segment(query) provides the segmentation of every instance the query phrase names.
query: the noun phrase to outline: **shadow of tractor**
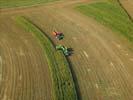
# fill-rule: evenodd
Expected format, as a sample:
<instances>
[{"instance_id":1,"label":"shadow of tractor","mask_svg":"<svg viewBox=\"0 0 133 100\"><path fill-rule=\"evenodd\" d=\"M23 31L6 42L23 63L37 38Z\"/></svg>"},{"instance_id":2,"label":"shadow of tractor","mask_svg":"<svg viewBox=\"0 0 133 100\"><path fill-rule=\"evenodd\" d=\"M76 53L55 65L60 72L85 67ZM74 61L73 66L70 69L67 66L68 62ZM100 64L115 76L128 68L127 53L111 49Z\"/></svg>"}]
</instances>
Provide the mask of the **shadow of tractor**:
<instances>
[{"instance_id":1,"label":"shadow of tractor","mask_svg":"<svg viewBox=\"0 0 133 100\"><path fill-rule=\"evenodd\" d=\"M67 49L69 53L69 57L70 56L74 54L74 52L73 48L69 48Z\"/></svg>"}]
</instances>

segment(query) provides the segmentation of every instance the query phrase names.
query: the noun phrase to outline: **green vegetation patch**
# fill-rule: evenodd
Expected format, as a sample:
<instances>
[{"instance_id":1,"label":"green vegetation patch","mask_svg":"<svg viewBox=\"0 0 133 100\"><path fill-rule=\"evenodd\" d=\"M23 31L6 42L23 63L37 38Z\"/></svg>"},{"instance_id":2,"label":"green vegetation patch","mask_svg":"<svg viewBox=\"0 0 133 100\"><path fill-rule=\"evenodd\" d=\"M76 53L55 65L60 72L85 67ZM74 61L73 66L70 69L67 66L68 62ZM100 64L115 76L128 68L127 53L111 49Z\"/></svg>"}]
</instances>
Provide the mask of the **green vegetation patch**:
<instances>
[{"instance_id":1,"label":"green vegetation patch","mask_svg":"<svg viewBox=\"0 0 133 100\"><path fill-rule=\"evenodd\" d=\"M8 8L15 7L26 6L35 5L43 3L45 3L54 1L58 1L56 0L0 0L0 8Z\"/></svg>"},{"instance_id":2,"label":"green vegetation patch","mask_svg":"<svg viewBox=\"0 0 133 100\"><path fill-rule=\"evenodd\" d=\"M81 5L76 7L77 11L78 10L82 13L90 17L92 17L99 22L107 26L113 30L118 32L125 36L128 40L133 41L133 24L126 12L121 7L117 1L113 2L100 2L91 4Z\"/></svg>"},{"instance_id":3,"label":"green vegetation patch","mask_svg":"<svg viewBox=\"0 0 133 100\"><path fill-rule=\"evenodd\" d=\"M53 90L54 91L53 96L53 100L77 100L77 96L74 83L69 65L63 53L59 51L56 51L55 48L51 42L48 38L49 37L45 36L45 33L40 30L36 25L31 23L30 21L23 17L18 17L14 20L16 20L18 24L19 24L23 27L24 27L26 31L33 33L40 43L45 53L49 67L51 74L52 78Z\"/></svg>"}]
</instances>

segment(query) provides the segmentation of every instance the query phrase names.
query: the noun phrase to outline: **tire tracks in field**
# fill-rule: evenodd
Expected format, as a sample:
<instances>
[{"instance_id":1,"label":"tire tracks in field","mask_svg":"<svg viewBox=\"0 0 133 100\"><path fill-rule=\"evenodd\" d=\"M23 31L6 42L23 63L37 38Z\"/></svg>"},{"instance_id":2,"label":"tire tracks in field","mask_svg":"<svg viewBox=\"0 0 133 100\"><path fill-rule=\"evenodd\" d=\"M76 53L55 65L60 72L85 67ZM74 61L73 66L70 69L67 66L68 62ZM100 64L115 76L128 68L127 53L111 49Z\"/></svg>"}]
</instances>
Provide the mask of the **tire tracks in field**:
<instances>
[{"instance_id":1,"label":"tire tracks in field","mask_svg":"<svg viewBox=\"0 0 133 100\"><path fill-rule=\"evenodd\" d=\"M51 83L50 74L48 68L47 63L44 56L42 48L39 45L37 41L33 36L32 33L27 33L24 31L18 28L16 28L15 24L10 17L7 21L3 21L2 18L0 20L5 23L1 24L0 25L0 47L2 48L1 52L4 57L3 56L3 61L6 61L4 62L2 68L3 66L2 82L0 82L0 89L1 87L0 94L0 100L8 100L6 99L15 100L51 100ZM10 28L7 30L3 30L7 27Z\"/></svg>"},{"instance_id":2,"label":"tire tracks in field","mask_svg":"<svg viewBox=\"0 0 133 100\"><path fill-rule=\"evenodd\" d=\"M125 11L129 17L129 18L133 23L133 4L132 0L118 0L118 1L120 5Z\"/></svg>"},{"instance_id":3,"label":"tire tracks in field","mask_svg":"<svg viewBox=\"0 0 133 100\"><path fill-rule=\"evenodd\" d=\"M87 99L96 100L105 100L113 98L113 100L118 100L116 99L125 100L132 100L133 91L132 90L133 86L132 85L132 79L133 81L132 75L133 75L131 71L132 69L133 63L129 60L131 56L132 57L133 57L133 53L128 49L129 47L127 41L113 33L111 30L99 24L95 21L75 11L70 8L64 8L60 9L55 6L45 9L47 10L41 9L39 9L41 13L37 12L32 13L32 15L28 14L25 16L27 16L36 24L42 29L47 32L50 37L55 41L55 39L49 34L54 30L52 29L56 29L62 32L64 32L65 36L65 42L64 40L61 42L57 42L60 43L64 42L65 45L70 46L74 48L74 53L70 58L72 65L75 74L78 79L78 87L81 94L81 100L89 100ZM84 55L83 51L87 52L88 58ZM118 44L120 45L121 49L116 45ZM129 56L125 55L125 52L128 53ZM75 37L76 41L72 39ZM56 8L56 11L52 10ZM89 68L89 72L85 72L88 70Z\"/></svg>"},{"instance_id":4,"label":"tire tracks in field","mask_svg":"<svg viewBox=\"0 0 133 100\"><path fill-rule=\"evenodd\" d=\"M133 7L130 7L133 6L133 3L129 0L127 0L128 6L130 6L129 9L127 6L126 8L126 3L122 3L124 2L120 0L117 0L117 1L121 7L126 13L133 24Z\"/></svg>"},{"instance_id":5,"label":"tire tracks in field","mask_svg":"<svg viewBox=\"0 0 133 100\"><path fill-rule=\"evenodd\" d=\"M92 0L86 0L82 1L80 0L74 1L68 0L70 1L63 1L56 4L54 4L48 5L44 7L43 6L39 7L17 10L12 11L10 14L15 14L20 15L21 13L27 16L28 17L43 30L48 33L49 37L51 37L55 43L62 43L73 48L74 48L74 53L69 59L71 62L73 73L75 74L77 90L79 91L79 95L80 95L79 99L84 100L108 100L106 99L113 100L119 100L117 99L124 100L132 100L133 90L133 86L132 84L133 80L132 75L133 77L132 70L133 62L129 59L133 59L133 53L128 49L131 45L128 44L127 41L113 33L111 30L99 24L95 21L94 20L83 15L78 12L77 12L70 8L77 4L86 2L90 2ZM55 42L56 40L49 34L55 29L64 32L65 36L65 41L59 42ZM3 13L3 15L6 15L10 10L7 12Z\"/></svg>"}]
</instances>

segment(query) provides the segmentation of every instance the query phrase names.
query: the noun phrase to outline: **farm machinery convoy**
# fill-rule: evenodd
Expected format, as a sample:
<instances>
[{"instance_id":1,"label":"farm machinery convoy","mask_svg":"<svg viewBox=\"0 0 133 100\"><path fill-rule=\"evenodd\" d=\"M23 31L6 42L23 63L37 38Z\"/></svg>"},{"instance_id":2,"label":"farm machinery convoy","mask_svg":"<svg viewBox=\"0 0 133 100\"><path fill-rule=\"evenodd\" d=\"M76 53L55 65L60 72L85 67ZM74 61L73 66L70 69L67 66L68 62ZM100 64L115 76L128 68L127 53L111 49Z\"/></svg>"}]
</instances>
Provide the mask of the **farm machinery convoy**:
<instances>
[{"instance_id":1,"label":"farm machinery convoy","mask_svg":"<svg viewBox=\"0 0 133 100\"><path fill-rule=\"evenodd\" d=\"M56 50L61 50L65 56L67 56L71 55L71 51L65 46L61 45L56 45ZM64 38L64 34L62 32L58 32L54 31L51 33L59 40L65 39Z\"/></svg>"}]
</instances>

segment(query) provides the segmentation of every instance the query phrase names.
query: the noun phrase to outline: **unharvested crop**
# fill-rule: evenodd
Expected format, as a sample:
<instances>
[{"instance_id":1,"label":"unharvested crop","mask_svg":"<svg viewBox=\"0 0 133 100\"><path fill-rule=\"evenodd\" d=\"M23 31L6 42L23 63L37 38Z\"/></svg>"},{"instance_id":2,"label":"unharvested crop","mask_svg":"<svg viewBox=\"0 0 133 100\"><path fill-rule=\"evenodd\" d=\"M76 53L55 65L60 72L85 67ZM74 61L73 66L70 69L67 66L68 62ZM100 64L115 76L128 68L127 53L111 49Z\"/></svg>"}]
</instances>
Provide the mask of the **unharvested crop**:
<instances>
[{"instance_id":1,"label":"unharvested crop","mask_svg":"<svg viewBox=\"0 0 133 100\"><path fill-rule=\"evenodd\" d=\"M37 26L33 24L28 20L23 17L17 17L16 19L17 23L18 23L25 28L25 30L29 32L34 33L34 35L38 40L40 43L40 44L44 50L46 58L47 58L47 60L51 74L52 78L53 86L53 91L54 91L53 95L53 99L56 100L77 100L77 96L74 83L73 80L71 72L69 68L69 65L65 57L62 52L56 51L53 45L49 39L44 34L38 27L37 29Z\"/></svg>"},{"instance_id":2,"label":"unharvested crop","mask_svg":"<svg viewBox=\"0 0 133 100\"><path fill-rule=\"evenodd\" d=\"M83 5L81 5L75 8L78 10L82 13L93 18L99 22L107 26L113 30L118 32L122 34L124 36L130 41L133 41L133 36L132 38L133 30L133 24L126 12L125 12L123 8L122 9L118 2L116 1L111 0L114 2L103 2L91 4Z\"/></svg>"}]
</instances>

